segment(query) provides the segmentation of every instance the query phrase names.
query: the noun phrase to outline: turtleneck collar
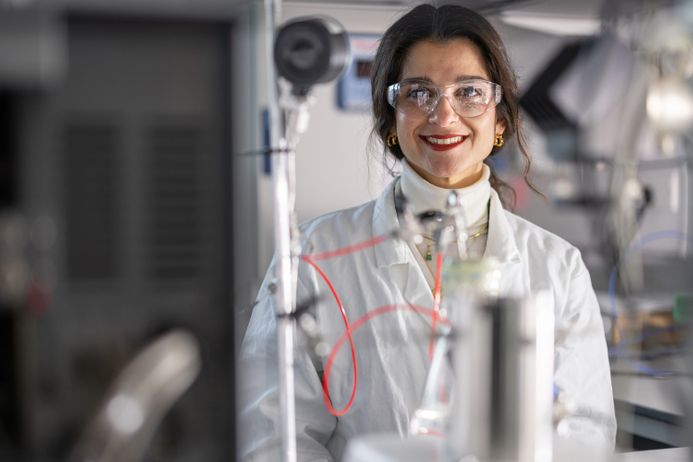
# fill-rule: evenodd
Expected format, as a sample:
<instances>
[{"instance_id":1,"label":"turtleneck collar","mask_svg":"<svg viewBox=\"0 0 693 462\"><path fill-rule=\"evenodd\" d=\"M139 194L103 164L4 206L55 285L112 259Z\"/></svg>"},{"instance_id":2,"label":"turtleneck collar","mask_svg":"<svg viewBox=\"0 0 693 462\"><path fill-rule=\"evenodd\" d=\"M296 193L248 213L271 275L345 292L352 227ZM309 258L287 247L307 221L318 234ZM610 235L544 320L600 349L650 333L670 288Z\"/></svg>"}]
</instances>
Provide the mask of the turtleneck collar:
<instances>
[{"instance_id":1,"label":"turtleneck collar","mask_svg":"<svg viewBox=\"0 0 693 462\"><path fill-rule=\"evenodd\" d=\"M407 163L406 159L402 159L401 190L404 195L412 204L415 212L419 213L428 210L445 210L445 206L450 190L433 185L424 179ZM483 163L481 176L478 181L467 187L456 189L460 196L465 216L465 221L470 230L480 227L488 222L488 205L490 197L491 188L489 180L490 176L490 168Z\"/></svg>"}]
</instances>

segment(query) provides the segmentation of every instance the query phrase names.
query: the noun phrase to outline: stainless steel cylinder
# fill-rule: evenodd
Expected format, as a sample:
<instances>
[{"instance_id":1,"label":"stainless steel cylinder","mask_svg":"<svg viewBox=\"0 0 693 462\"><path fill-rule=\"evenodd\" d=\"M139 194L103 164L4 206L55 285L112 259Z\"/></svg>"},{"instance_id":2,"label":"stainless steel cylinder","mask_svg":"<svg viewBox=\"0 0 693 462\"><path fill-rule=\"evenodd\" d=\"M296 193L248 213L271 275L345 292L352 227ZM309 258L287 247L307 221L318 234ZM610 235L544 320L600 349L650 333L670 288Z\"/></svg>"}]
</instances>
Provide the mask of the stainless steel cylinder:
<instances>
[{"instance_id":1,"label":"stainless steel cylinder","mask_svg":"<svg viewBox=\"0 0 693 462\"><path fill-rule=\"evenodd\" d=\"M452 360L456 378L452 416L450 422L449 443L454 460L545 462L552 459L553 349L554 315L544 293L525 299L516 299L491 297L466 300L458 298L459 302L450 306L455 312L455 325L457 332Z\"/></svg>"}]
</instances>

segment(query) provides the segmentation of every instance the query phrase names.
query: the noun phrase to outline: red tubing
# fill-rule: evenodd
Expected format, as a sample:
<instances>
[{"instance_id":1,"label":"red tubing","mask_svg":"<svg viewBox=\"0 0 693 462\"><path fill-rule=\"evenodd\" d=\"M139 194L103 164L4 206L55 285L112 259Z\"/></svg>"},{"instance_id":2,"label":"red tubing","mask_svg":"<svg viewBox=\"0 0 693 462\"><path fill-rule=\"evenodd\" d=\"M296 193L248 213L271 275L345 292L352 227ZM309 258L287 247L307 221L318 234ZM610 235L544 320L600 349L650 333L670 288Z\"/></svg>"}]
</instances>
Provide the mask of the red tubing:
<instances>
[{"instance_id":1,"label":"red tubing","mask_svg":"<svg viewBox=\"0 0 693 462\"><path fill-rule=\"evenodd\" d=\"M436 334L437 320L439 316L441 292L441 279L443 256L440 252L436 257L436 267L434 288L433 295L434 300L432 320L432 326L431 337L429 343L429 348L428 352L430 361L432 359Z\"/></svg>"},{"instance_id":2,"label":"red tubing","mask_svg":"<svg viewBox=\"0 0 693 462\"><path fill-rule=\"evenodd\" d=\"M327 394L329 371L323 375L323 390L324 400L329 412L335 416L342 416L348 411L353 403L356 393L358 378L358 369L355 348L352 335L352 330L342 303L333 285L327 276L317 264L308 256L302 254L301 259L313 267L320 275L329 287L340 310L345 327L345 333L349 340L354 374L352 390L350 398L346 406L341 410L335 410L332 405Z\"/></svg>"},{"instance_id":3,"label":"red tubing","mask_svg":"<svg viewBox=\"0 0 693 462\"><path fill-rule=\"evenodd\" d=\"M384 235L349 246L344 247L331 251L300 256L301 259L315 269L328 286L339 308L345 327L345 331L334 344L326 363L322 381L323 395L324 402L331 415L338 417L345 415L350 409L355 399L358 382L358 368L355 347L353 339L353 333L374 317L397 310L406 309L414 311L430 316L432 320L432 333L429 345L429 359L432 358L436 327L438 321L444 324L449 324L448 320L440 317L441 275L443 255L437 254L435 285L433 294L434 300L434 309L408 304L399 304L385 305L370 311L358 318L354 324L350 325L342 302L331 281L315 261L328 259L353 253L379 244L389 237ZM337 353L348 338L350 346L353 369L353 381L351 394L347 403L342 409L338 410L333 407L329 394L329 380L331 369Z\"/></svg>"},{"instance_id":4,"label":"red tubing","mask_svg":"<svg viewBox=\"0 0 693 462\"><path fill-rule=\"evenodd\" d=\"M351 326L350 330L342 334L335 343L326 362L323 378L323 396L325 404L332 415L339 416L346 414L353 403L357 381L353 382L352 395L348 404L342 410L333 412L333 408L330 400L328 386L332 365L340 348L341 348L347 339L349 339L353 349L353 333L359 329L370 320L375 317L394 311L407 309L413 311L433 317L437 315L432 309L416 305L402 303L400 304L385 305L372 310L366 313L356 320ZM449 321L445 318L439 317L441 323L445 325L449 325Z\"/></svg>"},{"instance_id":5,"label":"red tubing","mask_svg":"<svg viewBox=\"0 0 693 462\"><path fill-rule=\"evenodd\" d=\"M372 247L379 244L388 238L385 234L350 246L348 246L336 249L336 250L312 254L307 255L314 261L323 260L345 255L350 253L354 253L369 247Z\"/></svg>"}]
</instances>

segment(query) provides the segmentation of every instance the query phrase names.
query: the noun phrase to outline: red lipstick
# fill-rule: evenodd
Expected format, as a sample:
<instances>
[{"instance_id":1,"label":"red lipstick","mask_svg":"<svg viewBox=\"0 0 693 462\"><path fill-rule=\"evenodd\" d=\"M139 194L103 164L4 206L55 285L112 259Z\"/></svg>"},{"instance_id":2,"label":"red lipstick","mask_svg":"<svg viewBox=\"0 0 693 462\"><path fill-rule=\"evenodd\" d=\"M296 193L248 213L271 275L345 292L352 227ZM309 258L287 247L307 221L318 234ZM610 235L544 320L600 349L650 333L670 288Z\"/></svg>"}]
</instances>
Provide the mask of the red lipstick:
<instances>
[{"instance_id":1,"label":"red lipstick","mask_svg":"<svg viewBox=\"0 0 693 462\"><path fill-rule=\"evenodd\" d=\"M455 148L461 144L466 140L467 136L457 135L432 135L428 136L419 136L426 144L430 148L436 151L446 151Z\"/></svg>"}]
</instances>

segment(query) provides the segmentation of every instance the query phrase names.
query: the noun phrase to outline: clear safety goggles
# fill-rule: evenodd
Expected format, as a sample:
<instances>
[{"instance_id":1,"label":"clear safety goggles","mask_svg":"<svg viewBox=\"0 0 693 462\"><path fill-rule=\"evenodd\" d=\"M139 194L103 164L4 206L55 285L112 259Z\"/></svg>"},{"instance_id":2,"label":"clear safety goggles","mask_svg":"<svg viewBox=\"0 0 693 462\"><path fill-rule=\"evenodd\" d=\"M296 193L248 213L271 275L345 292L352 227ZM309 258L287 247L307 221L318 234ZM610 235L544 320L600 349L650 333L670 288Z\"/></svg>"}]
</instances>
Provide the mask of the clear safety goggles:
<instances>
[{"instance_id":1,"label":"clear safety goggles","mask_svg":"<svg viewBox=\"0 0 693 462\"><path fill-rule=\"evenodd\" d=\"M441 99L445 97L455 112L461 117L470 118L478 116L500 103L502 96L502 89L500 85L483 79L472 79L460 81L452 84L440 87L424 80L414 79L407 79L391 85L387 88L387 98L390 105L406 115L430 115L437 107Z\"/></svg>"}]
</instances>

